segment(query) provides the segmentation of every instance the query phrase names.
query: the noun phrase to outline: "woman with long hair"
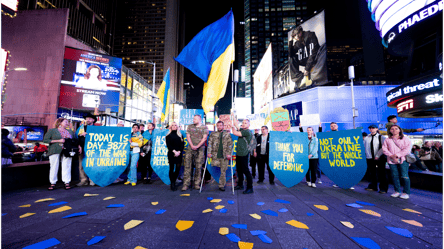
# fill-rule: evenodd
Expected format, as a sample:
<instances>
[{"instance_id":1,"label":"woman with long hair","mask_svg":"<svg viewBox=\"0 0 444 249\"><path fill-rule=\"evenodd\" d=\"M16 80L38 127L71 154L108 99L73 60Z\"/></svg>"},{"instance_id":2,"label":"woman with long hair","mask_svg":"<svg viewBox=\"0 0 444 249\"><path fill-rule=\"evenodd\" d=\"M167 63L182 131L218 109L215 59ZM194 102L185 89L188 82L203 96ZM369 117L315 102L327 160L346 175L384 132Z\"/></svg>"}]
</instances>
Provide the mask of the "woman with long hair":
<instances>
[{"instance_id":1,"label":"woman with long hair","mask_svg":"<svg viewBox=\"0 0 444 249\"><path fill-rule=\"evenodd\" d=\"M62 118L58 118L55 122L53 130L52 128L45 134L43 142L49 144L48 151L47 153L49 157L50 165L50 171L49 178L51 185L47 190L53 190L58 180L58 171L60 158L62 162L62 181L64 182L66 190L70 189L71 173L71 169L72 157L68 157L61 153L64 147L65 139L74 139L74 132L68 128L69 124L67 119Z\"/></svg>"},{"instance_id":2,"label":"woman with long hair","mask_svg":"<svg viewBox=\"0 0 444 249\"><path fill-rule=\"evenodd\" d=\"M306 179L307 185L311 187L316 188L316 182L317 176L316 176L318 164L318 139L315 135L312 127L308 127L307 130L309 142L308 148L309 168L306 175Z\"/></svg>"},{"instance_id":3,"label":"woman with long hair","mask_svg":"<svg viewBox=\"0 0 444 249\"><path fill-rule=\"evenodd\" d=\"M396 198L397 197L404 199L409 199L410 189L410 180L408 174L409 163L406 160L406 155L410 153L411 147L411 142L408 137L404 135L402 130L399 125L393 124L388 132L388 139L385 139L382 148L384 153L387 157L387 161L390 167L391 173L393 180L395 191L391 196ZM401 179L403 183L403 193L400 195Z\"/></svg>"},{"instance_id":4,"label":"woman with long hair","mask_svg":"<svg viewBox=\"0 0 444 249\"><path fill-rule=\"evenodd\" d=\"M169 176L171 184L171 190L176 192L177 188L175 183L179 173L182 162L184 146L184 140L177 124L174 121L169 127L169 131L165 139L168 150L169 172Z\"/></svg>"}]
</instances>

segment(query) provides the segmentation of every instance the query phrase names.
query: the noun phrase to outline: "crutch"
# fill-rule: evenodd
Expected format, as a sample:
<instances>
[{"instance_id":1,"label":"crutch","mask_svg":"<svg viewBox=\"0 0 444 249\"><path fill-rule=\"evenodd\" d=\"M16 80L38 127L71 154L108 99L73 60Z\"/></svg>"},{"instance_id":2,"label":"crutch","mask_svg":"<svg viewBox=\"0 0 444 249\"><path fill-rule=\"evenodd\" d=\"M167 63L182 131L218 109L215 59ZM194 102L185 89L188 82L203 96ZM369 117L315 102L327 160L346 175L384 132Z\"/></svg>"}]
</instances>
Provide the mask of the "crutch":
<instances>
[{"instance_id":1,"label":"crutch","mask_svg":"<svg viewBox=\"0 0 444 249\"><path fill-rule=\"evenodd\" d=\"M231 168L230 166L231 172L232 187L232 191L233 195L235 194L234 191L234 181L233 166L233 151L234 147L232 150L231 157Z\"/></svg>"},{"instance_id":2,"label":"crutch","mask_svg":"<svg viewBox=\"0 0 444 249\"><path fill-rule=\"evenodd\" d=\"M205 163L204 171L201 182L199 193L201 193L203 182L205 178L206 168L207 168L208 158L206 158Z\"/></svg>"}]
</instances>

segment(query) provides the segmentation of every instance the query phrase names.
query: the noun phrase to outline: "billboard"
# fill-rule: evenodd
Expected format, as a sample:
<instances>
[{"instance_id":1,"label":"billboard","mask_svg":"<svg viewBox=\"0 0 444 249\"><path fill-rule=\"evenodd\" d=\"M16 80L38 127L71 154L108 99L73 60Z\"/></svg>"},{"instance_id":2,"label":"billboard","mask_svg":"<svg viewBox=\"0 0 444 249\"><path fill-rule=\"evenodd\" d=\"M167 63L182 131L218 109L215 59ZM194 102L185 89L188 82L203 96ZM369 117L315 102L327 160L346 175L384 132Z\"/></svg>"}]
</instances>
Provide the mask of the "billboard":
<instances>
[{"instance_id":1,"label":"billboard","mask_svg":"<svg viewBox=\"0 0 444 249\"><path fill-rule=\"evenodd\" d=\"M254 112L257 113L263 108L266 107L269 102L273 99L272 92L272 66L273 68L272 61L272 45L270 44L260 62L253 76L254 92Z\"/></svg>"},{"instance_id":2,"label":"billboard","mask_svg":"<svg viewBox=\"0 0 444 249\"><path fill-rule=\"evenodd\" d=\"M43 141L44 135L46 131L46 127L40 126L4 126L3 128L7 129L10 133L11 134L7 137L10 139L15 143L22 143L28 141Z\"/></svg>"},{"instance_id":3,"label":"billboard","mask_svg":"<svg viewBox=\"0 0 444 249\"><path fill-rule=\"evenodd\" d=\"M289 89L290 92L297 89L304 89L311 86L317 86L326 84L328 82L326 61L327 55L327 51L325 33L325 12L323 11L288 32L289 60L289 75L287 84L291 87L282 87L282 89Z\"/></svg>"},{"instance_id":4,"label":"billboard","mask_svg":"<svg viewBox=\"0 0 444 249\"><path fill-rule=\"evenodd\" d=\"M94 110L97 106L100 111L105 111L106 108L110 108L112 112L118 112L122 59L106 55L94 53L86 51L69 48L65 48L64 64L60 90L59 107L80 110Z\"/></svg>"}]
</instances>

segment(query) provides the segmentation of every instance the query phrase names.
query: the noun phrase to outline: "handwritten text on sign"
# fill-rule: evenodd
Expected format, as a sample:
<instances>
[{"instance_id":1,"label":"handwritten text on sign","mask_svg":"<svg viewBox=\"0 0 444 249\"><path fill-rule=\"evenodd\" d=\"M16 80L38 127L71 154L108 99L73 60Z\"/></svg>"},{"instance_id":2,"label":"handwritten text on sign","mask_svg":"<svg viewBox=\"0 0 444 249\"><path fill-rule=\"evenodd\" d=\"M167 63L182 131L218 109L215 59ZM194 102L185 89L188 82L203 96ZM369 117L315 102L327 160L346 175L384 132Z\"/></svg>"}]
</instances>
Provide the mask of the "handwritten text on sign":
<instances>
[{"instance_id":1,"label":"handwritten text on sign","mask_svg":"<svg viewBox=\"0 0 444 249\"><path fill-rule=\"evenodd\" d=\"M354 167L356 164L355 159L362 159L361 148L359 141L360 137L358 136L351 137L340 137L338 140L338 144L333 143L333 138L327 138L319 139L320 149L320 155L321 159L328 159L331 167Z\"/></svg>"},{"instance_id":2,"label":"handwritten text on sign","mask_svg":"<svg viewBox=\"0 0 444 249\"><path fill-rule=\"evenodd\" d=\"M274 147L275 145L275 151L278 151L283 152L283 156L282 161L273 161L273 169L288 171L294 171L303 173L304 171L302 168L302 164L298 163L295 162L295 155L296 153L301 154L303 153L303 145L301 144L297 144L285 143L275 142Z\"/></svg>"},{"instance_id":3,"label":"handwritten text on sign","mask_svg":"<svg viewBox=\"0 0 444 249\"><path fill-rule=\"evenodd\" d=\"M115 137L115 134L91 133L91 132L87 134L85 147L86 151L86 167L101 166L126 166L128 161L127 152L129 145L129 134L121 134L117 137Z\"/></svg>"}]
</instances>

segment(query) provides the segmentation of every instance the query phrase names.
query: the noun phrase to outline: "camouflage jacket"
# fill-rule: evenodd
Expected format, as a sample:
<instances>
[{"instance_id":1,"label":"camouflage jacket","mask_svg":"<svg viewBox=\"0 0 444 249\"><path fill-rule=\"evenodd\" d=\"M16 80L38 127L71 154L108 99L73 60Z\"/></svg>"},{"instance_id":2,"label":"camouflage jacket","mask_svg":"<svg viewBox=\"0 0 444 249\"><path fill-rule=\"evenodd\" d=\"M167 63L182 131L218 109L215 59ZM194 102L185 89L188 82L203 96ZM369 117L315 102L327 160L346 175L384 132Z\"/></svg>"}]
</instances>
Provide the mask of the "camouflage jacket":
<instances>
[{"instance_id":1,"label":"camouflage jacket","mask_svg":"<svg viewBox=\"0 0 444 249\"><path fill-rule=\"evenodd\" d=\"M220 132L216 131L211 133L208 142L208 147L207 152L212 155L213 158L216 158L218 153L220 138ZM231 134L225 131L223 131L223 135L222 139L223 145L223 158L226 158L227 155L232 155L233 143L231 136Z\"/></svg>"}]
</instances>

